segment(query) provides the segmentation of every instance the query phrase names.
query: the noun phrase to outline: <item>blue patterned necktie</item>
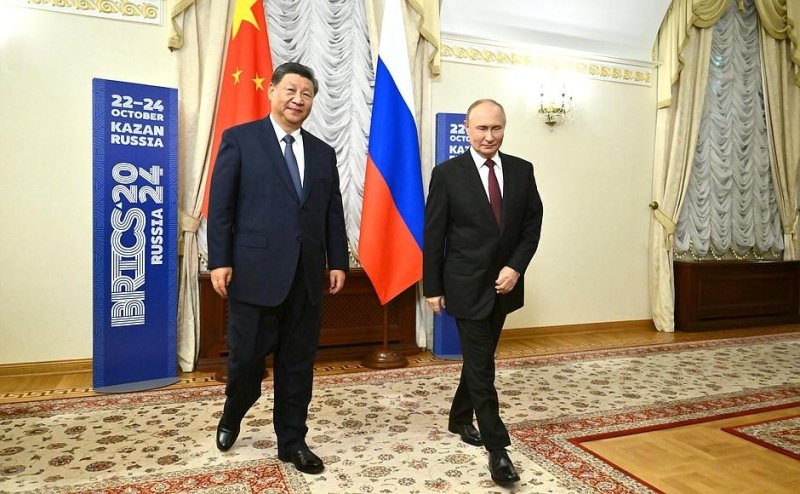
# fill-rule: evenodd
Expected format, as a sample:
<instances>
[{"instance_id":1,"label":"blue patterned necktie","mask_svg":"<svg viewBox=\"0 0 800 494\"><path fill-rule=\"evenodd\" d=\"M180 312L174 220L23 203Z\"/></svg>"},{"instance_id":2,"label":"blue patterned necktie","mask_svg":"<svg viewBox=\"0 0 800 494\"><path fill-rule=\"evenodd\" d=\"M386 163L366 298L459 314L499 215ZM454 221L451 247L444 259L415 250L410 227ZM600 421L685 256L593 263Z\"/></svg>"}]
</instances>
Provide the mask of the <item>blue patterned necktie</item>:
<instances>
[{"instance_id":1,"label":"blue patterned necktie","mask_svg":"<svg viewBox=\"0 0 800 494\"><path fill-rule=\"evenodd\" d=\"M287 167L296 191L298 198L302 199L302 187L297 160L293 151L292 144L295 140L293 136L287 133L282 140L285 142L285 148L284 155Z\"/></svg>"}]
</instances>

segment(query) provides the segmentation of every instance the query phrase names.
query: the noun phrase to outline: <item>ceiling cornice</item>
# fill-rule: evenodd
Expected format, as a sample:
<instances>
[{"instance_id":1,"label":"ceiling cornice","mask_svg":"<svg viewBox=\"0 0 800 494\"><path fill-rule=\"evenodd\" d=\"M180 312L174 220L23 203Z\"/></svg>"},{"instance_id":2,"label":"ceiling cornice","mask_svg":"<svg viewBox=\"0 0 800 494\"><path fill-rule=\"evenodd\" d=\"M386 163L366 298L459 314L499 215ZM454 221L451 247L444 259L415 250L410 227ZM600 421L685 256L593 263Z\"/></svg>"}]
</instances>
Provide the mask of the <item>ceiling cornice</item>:
<instances>
[{"instance_id":1,"label":"ceiling cornice","mask_svg":"<svg viewBox=\"0 0 800 494\"><path fill-rule=\"evenodd\" d=\"M494 41L447 33L441 33L441 53L443 61L498 67L521 68L568 73L583 77L622 83L651 86L653 79L653 72L657 65L655 62L620 59L596 54L532 45Z\"/></svg>"}]
</instances>

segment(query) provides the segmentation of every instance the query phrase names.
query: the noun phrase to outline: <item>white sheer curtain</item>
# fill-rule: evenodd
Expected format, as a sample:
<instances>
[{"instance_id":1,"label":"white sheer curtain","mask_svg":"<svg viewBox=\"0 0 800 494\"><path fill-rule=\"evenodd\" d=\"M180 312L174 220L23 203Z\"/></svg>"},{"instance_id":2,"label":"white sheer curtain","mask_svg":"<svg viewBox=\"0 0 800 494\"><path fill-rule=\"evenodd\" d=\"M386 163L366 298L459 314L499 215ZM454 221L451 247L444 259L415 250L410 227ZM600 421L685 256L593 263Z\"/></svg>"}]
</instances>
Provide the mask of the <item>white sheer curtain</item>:
<instances>
[{"instance_id":1,"label":"white sheer curtain","mask_svg":"<svg viewBox=\"0 0 800 494\"><path fill-rule=\"evenodd\" d=\"M705 102L689 185L674 237L676 258L695 259L782 259L783 235L772 176L761 73L758 20L752 0L744 1L742 10L735 7L736 1L730 0L734 3L713 27L713 37Z\"/></svg>"},{"instance_id":2,"label":"white sheer curtain","mask_svg":"<svg viewBox=\"0 0 800 494\"><path fill-rule=\"evenodd\" d=\"M370 47L369 29L363 2L348 0L270 0L264 1L274 68L287 61L300 62L313 68L320 85L320 90L314 102L314 107L304 127L334 147L337 153L341 188L351 252L355 252L359 235L360 216L374 80Z\"/></svg>"}]
</instances>

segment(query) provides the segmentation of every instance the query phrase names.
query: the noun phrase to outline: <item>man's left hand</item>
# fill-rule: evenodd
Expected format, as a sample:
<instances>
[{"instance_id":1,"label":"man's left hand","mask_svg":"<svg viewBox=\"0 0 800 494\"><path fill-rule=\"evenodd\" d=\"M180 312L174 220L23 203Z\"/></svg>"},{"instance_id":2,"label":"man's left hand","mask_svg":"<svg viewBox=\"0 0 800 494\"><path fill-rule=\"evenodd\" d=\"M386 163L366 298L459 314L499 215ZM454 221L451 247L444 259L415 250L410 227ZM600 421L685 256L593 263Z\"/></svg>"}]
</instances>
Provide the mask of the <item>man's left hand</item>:
<instances>
[{"instance_id":1,"label":"man's left hand","mask_svg":"<svg viewBox=\"0 0 800 494\"><path fill-rule=\"evenodd\" d=\"M345 281L346 276L345 271L341 270L331 270L329 274L330 282L330 294L336 294L343 288Z\"/></svg>"},{"instance_id":2,"label":"man's left hand","mask_svg":"<svg viewBox=\"0 0 800 494\"><path fill-rule=\"evenodd\" d=\"M501 270L495 282L495 286L497 294L507 294L515 287L519 279L520 275L517 271L505 265Z\"/></svg>"}]
</instances>

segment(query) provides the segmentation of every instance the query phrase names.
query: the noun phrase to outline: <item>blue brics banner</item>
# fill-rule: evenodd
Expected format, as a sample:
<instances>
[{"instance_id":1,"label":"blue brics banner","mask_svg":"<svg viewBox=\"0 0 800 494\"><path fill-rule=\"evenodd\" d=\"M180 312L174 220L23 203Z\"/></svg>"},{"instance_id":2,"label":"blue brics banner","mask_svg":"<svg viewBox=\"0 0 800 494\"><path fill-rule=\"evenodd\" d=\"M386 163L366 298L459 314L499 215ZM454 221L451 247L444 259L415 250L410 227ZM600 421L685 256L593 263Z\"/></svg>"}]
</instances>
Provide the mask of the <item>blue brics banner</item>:
<instances>
[{"instance_id":1,"label":"blue brics banner","mask_svg":"<svg viewBox=\"0 0 800 494\"><path fill-rule=\"evenodd\" d=\"M438 164L466 152L470 146L464 123L467 114L459 113L438 113L436 117L436 163ZM434 315L434 332L433 353L437 358L454 359L462 359L462 351L455 319L445 311L441 316Z\"/></svg>"},{"instance_id":2,"label":"blue brics banner","mask_svg":"<svg viewBox=\"0 0 800 494\"><path fill-rule=\"evenodd\" d=\"M436 163L438 164L463 153L469 149L469 142L464 123L467 114L459 113L438 113L436 116Z\"/></svg>"},{"instance_id":3,"label":"blue brics banner","mask_svg":"<svg viewBox=\"0 0 800 494\"><path fill-rule=\"evenodd\" d=\"M178 102L176 89L95 78L93 82L93 272L94 281L93 384L96 391L107 392L131 391L163 386L177 381L177 218L178 196L177 160L178 138Z\"/></svg>"}]
</instances>

